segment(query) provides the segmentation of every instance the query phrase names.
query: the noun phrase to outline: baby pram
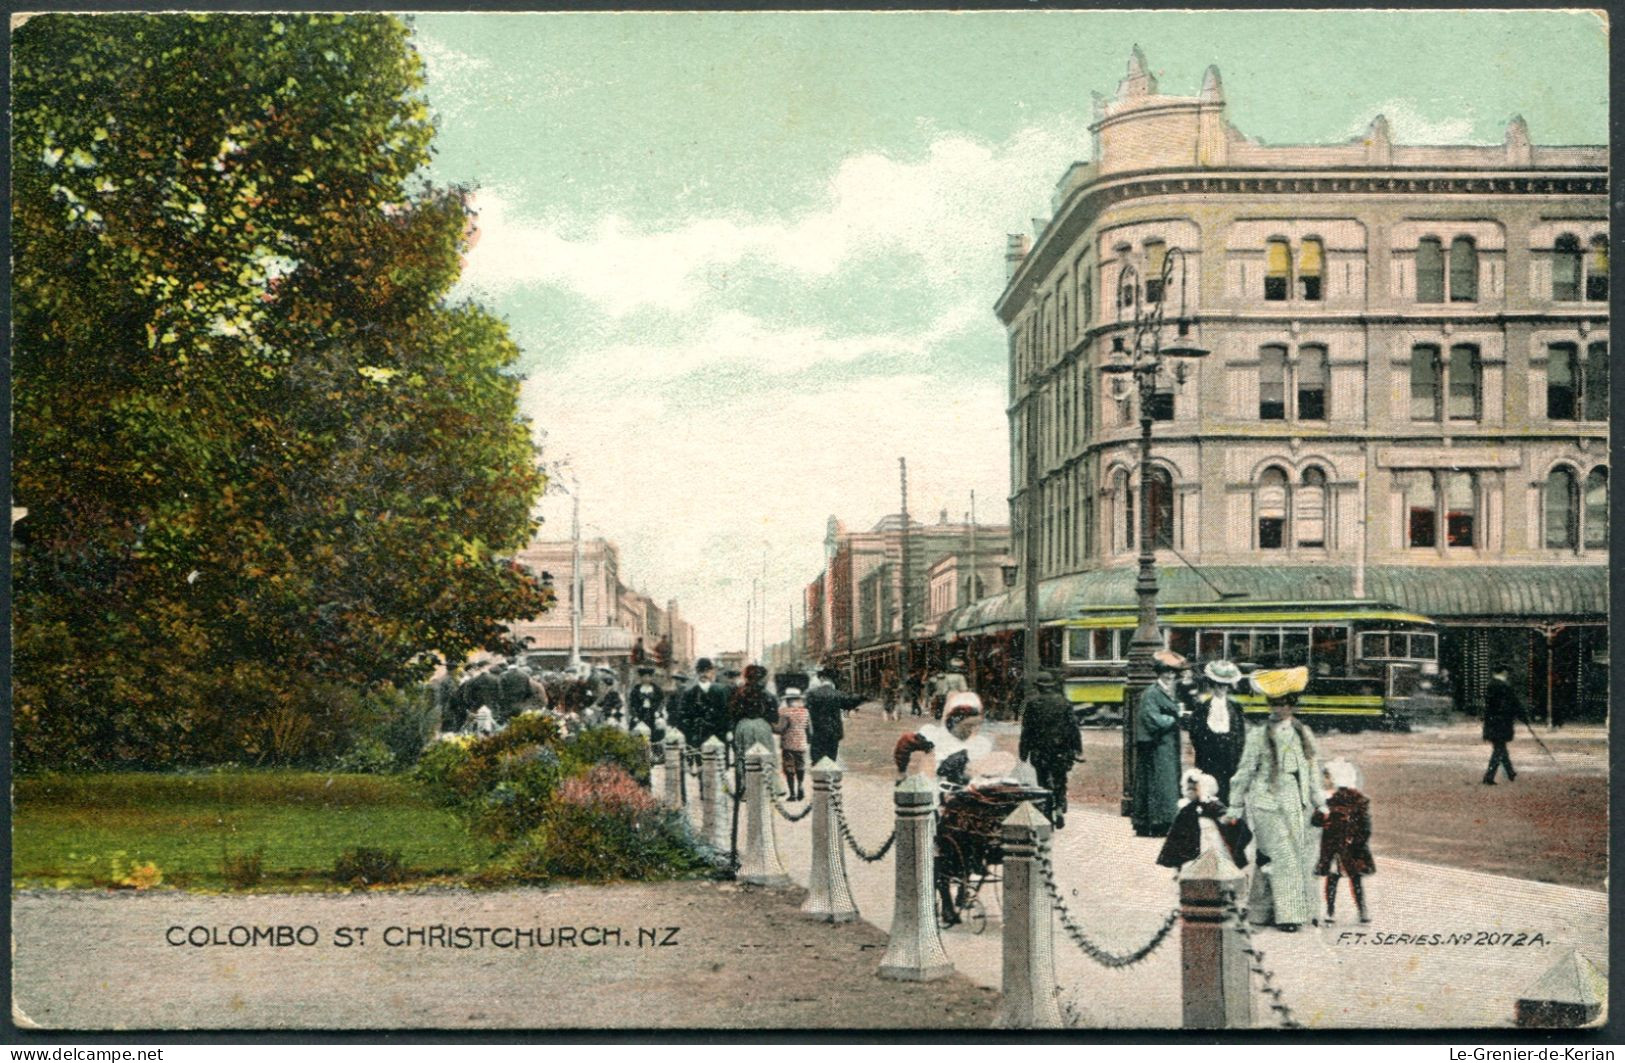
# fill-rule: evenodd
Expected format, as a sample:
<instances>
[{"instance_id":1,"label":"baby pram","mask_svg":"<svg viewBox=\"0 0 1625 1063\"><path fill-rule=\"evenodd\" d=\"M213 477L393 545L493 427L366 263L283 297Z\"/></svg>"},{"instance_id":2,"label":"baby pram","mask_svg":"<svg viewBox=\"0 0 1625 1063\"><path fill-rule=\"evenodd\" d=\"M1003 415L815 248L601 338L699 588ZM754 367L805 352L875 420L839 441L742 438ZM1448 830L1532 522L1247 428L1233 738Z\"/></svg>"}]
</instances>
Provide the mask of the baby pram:
<instances>
[{"instance_id":1,"label":"baby pram","mask_svg":"<svg viewBox=\"0 0 1625 1063\"><path fill-rule=\"evenodd\" d=\"M1003 902L998 893L1004 856L1002 845L1002 822L1024 801L1030 801L1048 818L1052 799L1050 791L999 779L961 787L949 785L939 809L935 849L935 880L939 924L944 927L964 923L976 934L986 929L987 909L980 896L984 886L994 886L992 902L996 908Z\"/></svg>"}]
</instances>

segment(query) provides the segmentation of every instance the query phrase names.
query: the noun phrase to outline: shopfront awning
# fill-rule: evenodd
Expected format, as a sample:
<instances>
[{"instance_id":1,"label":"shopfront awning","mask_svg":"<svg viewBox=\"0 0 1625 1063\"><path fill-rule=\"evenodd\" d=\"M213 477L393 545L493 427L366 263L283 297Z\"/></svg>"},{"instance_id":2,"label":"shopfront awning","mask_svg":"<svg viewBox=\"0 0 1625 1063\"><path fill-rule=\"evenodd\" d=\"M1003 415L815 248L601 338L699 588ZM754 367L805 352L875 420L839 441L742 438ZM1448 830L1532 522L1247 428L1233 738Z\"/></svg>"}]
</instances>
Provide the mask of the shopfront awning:
<instances>
[{"instance_id":1,"label":"shopfront awning","mask_svg":"<svg viewBox=\"0 0 1625 1063\"><path fill-rule=\"evenodd\" d=\"M1394 604L1442 622L1476 620L1569 621L1606 619L1608 604L1608 568L1601 564L1547 565L1367 566L1364 600ZM1158 568L1159 601L1165 604L1198 604L1222 601L1220 591L1238 604L1262 602L1353 600L1355 575L1352 566L1325 565L1203 566L1201 576L1186 566ZM1085 607L1134 606L1137 567L1129 565L1046 580L1040 587L1039 615L1041 624L1069 619ZM1019 625L1025 618L1025 598L1020 587L961 608L941 628L967 634Z\"/></svg>"}]
</instances>

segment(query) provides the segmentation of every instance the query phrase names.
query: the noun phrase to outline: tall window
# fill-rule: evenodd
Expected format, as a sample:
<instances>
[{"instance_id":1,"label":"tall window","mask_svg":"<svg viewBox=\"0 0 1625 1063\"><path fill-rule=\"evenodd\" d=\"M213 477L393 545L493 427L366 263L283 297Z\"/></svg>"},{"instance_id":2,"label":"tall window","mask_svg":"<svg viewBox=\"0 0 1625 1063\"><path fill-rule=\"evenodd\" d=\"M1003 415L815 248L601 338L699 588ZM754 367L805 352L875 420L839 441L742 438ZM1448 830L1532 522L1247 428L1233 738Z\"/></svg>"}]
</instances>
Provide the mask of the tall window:
<instances>
[{"instance_id":1,"label":"tall window","mask_svg":"<svg viewBox=\"0 0 1625 1063\"><path fill-rule=\"evenodd\" d=\"M1606 421L1608 417L1609 369L1607 341L1595 341L1588 345L1583 358L1578 345L1573 343L1556 343L1548 346L1547 389L1547 417L1552 420L1567 420Z\"/></svg>"},{"instance_id":2,"label":"tall window","mask_svg":"<svg viewBox=\"0 0 1625 1063\"><path fill-rule=\"evenodd\" d=\"M1411 547L1437 547L1436 531L1437 513L1432 474L1424 471L1412 471L1399 474L1398 481L1403 493L1406 516L1406 544Z\"/></svg>"},{"instance_id":3,"label":"tall window","mask_svg":"<svg viewBox=\"0 0 1625 1063\"><path fill-rule=\"evenodd\" d=\"M1441 241L1434 237L1424 237L1419 241L1416 254L1416 298L1418 302L1444 302L1444 259Z\"/></svg>"},{"instance_id":4,"label":"tall window","mask_svg":"<svg viewBox=\"0 0 1625 1063\"><path fill-rule=\"evenodd\" d=\"M1453 420L1477 420L1480 416L1480 369L1478 348L1473 345L1459 344L1452 346L1447 367L1447 390L1448 398L1446 416Z\"/></svg>"},{"instance_id":5,"label":"tall window","mask_svg":"<svg viewBox=\"0 0 1625 1063\"><path fill-rule=\"evenodd\" d=\"M1153 421L1170 421L1174 419L1175 401L1174 383L1161 378L1160 374L1151 397L1150 416Z\"/></svg>"},{"instance_id":6,"label":"tall window","mask_svg":"<svg viewBox=\"0 0 1625 1063\"><path fill-rule=\"evenodd\" d=\"M1266 244L1266 255L1264 296L1267 301L1287 301L1290 287L1291 259L1290 246L1286 239L1270 239Z\"/></svg>"},{"instance_id":7,"label":"tall window","mask_svg":"<svg viewBox=\"0 0 1625 1063\"><path fill-rule=\"evenodd\" d=\"M1121 511L1123 515L1123 541L1127 550L1135 549L1137 531L1135 505L1135 494L1132 481L1127 470L1119 471L1116 481L1118 496L1121 500Z\"/></svg>"},{"instance_id":8,"label":"tall window","mask_svg":"<svg viewBox=\"0 0 1625 1063\"><path fill-rule=\"evenodd\" d=\"M1587 549L1606 549L1608 545L1608 520L1609 514L1607 468L1599 465L1588 475L1585 486L1583 515L1584 531L1584 544Z\"/></svg>"},{"instance_id":9,"label":"tall window","mask_svg":"<svg viewBox=\"0 0 1625 1063\"><path fill-rule=\"evenodd\" d=\"M1590 255L1586 277L1586 299L1590 301L1604 301L1608 300L1609 278L1609 266L1608 261L1609 239L1607 235L1600 234L1593 237L1590 243Z\"/></svg>"},{"instance_id":10,"label":"tall window","mask_svg":"<svg viewBox=\"0 0 1625 1063\"><path fill-rule=\"evenodd\" d=\"M1481 415L1481 367L1478 348L1470 343L1451 346L1447 359L1443 357L1438 346L1426 344L1413 347L1410 371L1410 418L1417 421L1454 420L1478 420Z\"/></svg>"},{"instance_id":11,"label":"tall window","mask_svg":"<svg viewBox=\"0 0 1625 1063\"><path fill-rule=\"evenodd\" d=\"M1286 347L1272 345L1261 348L1260 355L1259 401L1259 419L1264 420L1286 420Z\"/></svg>"},{"instance_id":12,"label":"tall window","mask_svg":"<svg viewBox=\"0 0 1625 1063\"><path fill-rule=\"evenodd\" d=\"M1451 243L1449 261L1449 298L1451 302L1472 302L1477 300L1478 276L1478 256L1475 241L1470 237L1458 236Z\"/></svg>"},{"instance_id":13,"label":"tall window","mask_svg":"<svg viewBox=\"0 0 1625 1063\"><path fill-rule=\"evenodd\" d=\"M1317 345L1306 345L1300 348L1298 364L1296 368L1296 415L1298 420L1322 421L1326 419L1327 351L1325 347Z\"/></svg>"},{"instance_id":14,"label":"tall window","mask_svg":"<svg viewBox=\"0 0 1625 1063\"><path fill-rule=\"evenodd\" d=\"M1255 497L1257 528L1257 546L1261 549L1281 549L1284 545L1288 495L1288 476L1282 469L1272 466L1262 473Z\"/></svg>"},{"instance_id":15,"label":"tall window","mask_svg":"<svg viewBox=\"0 0 1625 1063\"><path fill-rule=\"evenodd\" d=\"M1310 467L1305 470L1294 500L1294 523L1297 542L1300 547L1321 548L1325 546L1327 480L1324 471L1317 467Z\"/></svg>"},{"instance_id":16,"label":"tall window","mask_svg":"<svg viewBox=\"0 0 1625 1063\"><path fill-rule=\"evenodd\" d=\"M1449 547L1471 547L1475 545L1476 505L1476 491L1472 473L1456 471L1441 474L1444 482L1444 496L1446 520L1446 542Z\"/></svg>"},{"instance_id":17,"label":"tall window","mask_svg":"<svg viewBox=\"0 0 1625 1063\"><path fill-rule=\"evenodd\" d=\"M1163 297L1161 273L1167 256L1167 246L1164 241L1152 240L1144 243L1145 295L1145 300L1148 304L1162 301Z\"/></svg>"},{"instance_id":18,"label":"tall window","mask_svg":"<svg viewBox=\"0 0 1625 1063\"><path fill-rule=\"evenodd\" d=\"M1131 246L1123 243L1114 250L1119 267L1117 287L1118 291L1117 299L1119 308L1128 308L1134 306L1136 292L1134 278L1130 268Z\"/></svg>"},{"instance_id":19,"label":"tall window","mask_svg":"<svg viewBox=\"0 0 1625 1063\"><path fill-rule=\"evenodd\" d=\"M1578 238L1571 234L1561 234L1555 239L1552 266L1552 298L1557 301L1576 301L1580 298L1582 267L1582 255Z\"/></svg>"},{"instance_id":20,"label":"tall window","mask_svg":"<svg viewBox=\"0 0 1625 1063\"><path fill-rule=\"evenodd\" d=\"M1079 311L1085 326L1092 320L1093 308L1093 271L1086 268L1083 272Z\"/></svg>"},{"instance_id":21,"label":"tall window","mask_svg":"<svg viewBox=\"0 0 1625 1063\"><path fill-rule=\"evenodd\" d=\"M1174 516L1174 499L1171 475L1166 469L1152 468L1149 484L1148 511L1152 544L1158 547L1173 546Z\"/></svg>"},{"instance_id":22,"label":"tall window","mask_svg":"<svg viewBox=\"0 0 1625 1063\"><path fill-rule=\"evenodd\" d=\"M1410 419L1419 421L1438 420L1440 415L1441 379L1441 369L1439 348L1431 345L1418 345L1413 347L1410 368Z\"/></svg>"},{"instance_id":23,"label":"tall window","mask_svg":"<svg viewBox=\"0 0 1625 1063\"><path fill-rule=\"evenodd\" d=\"M1300 246L1298 271L1299 293L1301 298L1308 301L1317 301L1322 299L1324 262L1324 244L1317 238L1306 238Z\"/></svg>"},{"instance_id":24,"label":"tall window","mask_svg":"<svg viewBox=\"0 0 1625 1063\"><path fill-rule=\"evenodd\" d=\"M1578 532L1578 514L1576 477L1568 468L1560 467L1553 470L1545 484L1544 513L1544 542L1548 549L1575 549L1579 541Z\"/></svg>"}]
</instances>

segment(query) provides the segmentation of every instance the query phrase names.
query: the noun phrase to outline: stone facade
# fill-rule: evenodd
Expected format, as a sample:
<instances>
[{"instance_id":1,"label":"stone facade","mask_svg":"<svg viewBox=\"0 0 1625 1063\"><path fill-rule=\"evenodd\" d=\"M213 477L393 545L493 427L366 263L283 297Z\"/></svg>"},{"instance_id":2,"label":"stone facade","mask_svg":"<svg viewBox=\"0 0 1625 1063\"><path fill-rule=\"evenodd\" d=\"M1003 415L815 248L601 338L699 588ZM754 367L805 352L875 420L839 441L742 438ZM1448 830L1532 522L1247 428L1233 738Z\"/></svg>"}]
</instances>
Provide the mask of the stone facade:
<instances>
[{"instance_id":1,"label":"stone facade","mask_svg":"<svg viewBox=\"0 0 1625 1063\"><path fill-rule=\"evenodd\" d=\"M1428 610L1441 622L1483 629L1569 630L1564 680L1581 684L1604 619L1607 501L1607 148L1534 146L1521 119L1513 119L1500 146L1394 146L1383 118L1350 144L1265 147L1228 125L1219 73L1210 67L1195 98L1162 95L1137 48L1115 98L1096 101L1093 162L1070 168L1035 244L1010 238L1010 280L996 307L1008 330L1013 549L1024 564L1022 521L1031 496L1041 525L1038 564L1045 579L1135 562L1139 414L1130 388L1099 372L1119 342L1132 349L1134 310L1162 306L1164 343L1191 344L1211 352L1163 382L1156 412L1152 514L1164 564L1237 565L1343 567L1359 593L1368 565L1480 569L1488 579L1517 579L1514 565L1571 566L1600 591L1596 612L1528 610L1522 616L1451 616L1448 608ZM1039 483L1028 489L1024 446L1029 428L1039 449ZM1167 292L1152 281L1167 255L1175 257ZM1467 635L1458 665L1478 672Z\"/></svg>"}]
</instances>

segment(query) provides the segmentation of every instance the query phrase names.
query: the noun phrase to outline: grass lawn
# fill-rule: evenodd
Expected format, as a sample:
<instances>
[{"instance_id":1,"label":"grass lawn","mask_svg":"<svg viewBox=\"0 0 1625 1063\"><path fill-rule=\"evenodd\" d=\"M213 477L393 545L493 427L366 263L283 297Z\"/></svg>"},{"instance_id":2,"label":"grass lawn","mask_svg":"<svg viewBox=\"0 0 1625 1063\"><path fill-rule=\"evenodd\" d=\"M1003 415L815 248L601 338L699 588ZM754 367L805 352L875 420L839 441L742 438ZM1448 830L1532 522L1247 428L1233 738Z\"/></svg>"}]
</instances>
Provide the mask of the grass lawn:
<instances>
[{"instance_id":1,"label":"grass lawn","mask_svg":"<svg viewBox=\"0 0 1625 1063\"><path fill-rule=\"evenodd\" d=\"M163 876L163 885L203 890L232 888L223 875L224 860L263 850L261 889L335 888L329 875L339 854L359 846L401 852L410 882L442 877L458 880L493 856L493 847L468 831L453 814L430 804L408 780L387 776L309 772L232 770L181 774L124 773L27 777L14 783L13 882L16 887L102 888L136 865L154 862Z\"/></svg>"}]
</instances>

